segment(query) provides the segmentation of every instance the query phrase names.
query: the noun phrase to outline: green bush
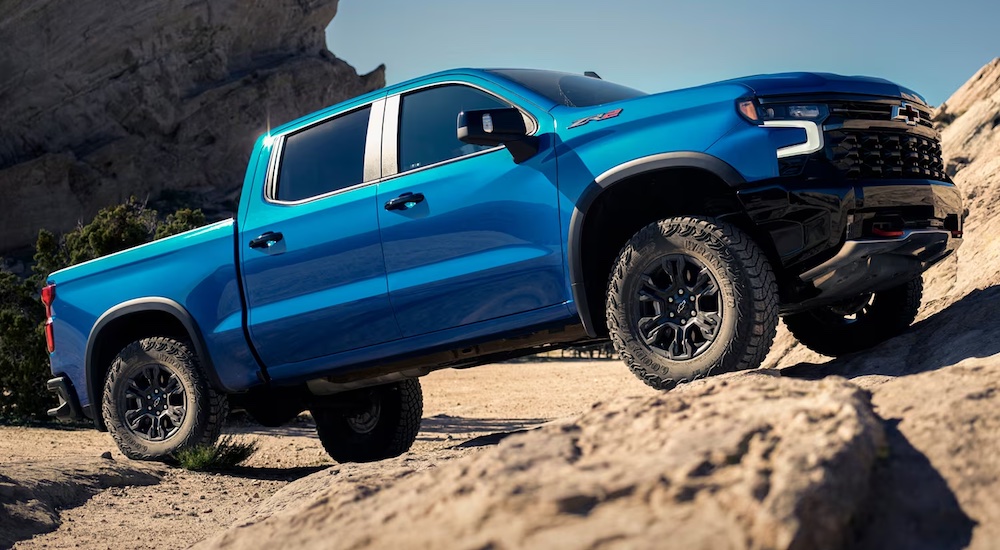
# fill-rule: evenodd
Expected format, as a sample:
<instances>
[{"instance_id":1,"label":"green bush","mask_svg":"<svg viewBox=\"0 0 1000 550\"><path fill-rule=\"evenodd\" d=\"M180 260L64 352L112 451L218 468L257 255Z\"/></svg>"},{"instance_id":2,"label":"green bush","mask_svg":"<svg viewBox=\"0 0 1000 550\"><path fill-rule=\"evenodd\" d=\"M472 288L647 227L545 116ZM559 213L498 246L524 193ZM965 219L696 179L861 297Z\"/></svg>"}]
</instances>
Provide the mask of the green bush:
<instances>
[{"instance_id":1,"label":"green bush","mask_svg":"<svg viewBox=\"0 0 1000 550\"><path fill-rule=\"evenodd\" d=\"M260 447L256 440L244 441L235 441L232 436L226 436L214 446L206 445L201 445L180 450L175 457L182 468L195 471L231 469L251 457Z\"/></svg>"},{"instance_id":2,"label":"green bush","mask_svg":"<svg viewBox=\"0 0 1000 550\"><path fill-rule=\"evenodd\" d=\"M45 310L38 298L39 291L53 271L142 244L150 241L205 225L205 217L201 210L182 209L170 215L161 224L157 212L132 197L126 203L102 209L89 224L80 226L59 238L47 230L40 230L35 248L33 274L26 283L11 274L0 272L0 421L19 422L47 419L46 410L55 404L55 398L46 390L45 383L50 374L44 335Z\"/></svg>"},{"instance_id":3,"label":"green bush","mask_svg":"<svg viewBox=\"0 0 1000 550\"><path fill-rule=\"evenodd\" d=\"M155 233L155 238L160 239L181 233L206 225L206 218L203 212L199 209L193 210L185 208L176 211L175 213L168 215L164 223L160 224Z\"/></svg>"},{"instance_id":4,"label":"green bush","mask_svg":"<svg viewBox=\"0 0 1000 550\"><path fill-rule=\"evenodd\" d=\"M49 373L43 328L44 318L44 308L36 297L33 286L10 273L0 272L0 420L17 422L47 420L46 410L55 405L55 401L44 386Z\"/></svg>"}]
</instances>

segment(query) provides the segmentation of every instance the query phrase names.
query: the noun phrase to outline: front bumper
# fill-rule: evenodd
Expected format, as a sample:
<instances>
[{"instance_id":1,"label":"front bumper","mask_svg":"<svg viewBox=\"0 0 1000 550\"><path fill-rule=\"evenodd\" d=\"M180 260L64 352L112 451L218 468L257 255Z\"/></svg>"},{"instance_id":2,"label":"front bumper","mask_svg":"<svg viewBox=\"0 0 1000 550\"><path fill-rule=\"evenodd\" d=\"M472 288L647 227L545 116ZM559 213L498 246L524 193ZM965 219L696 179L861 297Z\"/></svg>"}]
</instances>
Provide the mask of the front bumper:
<instances>
[{"instance_id":1,"label":"front bumper","mask_svg":"<svg viewBox=\"0 0 1000 550\"><path fill-rule=\"evenodd\" d=\"M911 230L896 238L848 240L834 257L799 275L802 282L812 285L819 291L818 295L797 304L795 309L805 309L850 298L870 292L876 292L896 286L919 275L928 268L954 252L962 243L961 238L954 238L951 231L941 230Z\"/></svg>"}]
</instances>

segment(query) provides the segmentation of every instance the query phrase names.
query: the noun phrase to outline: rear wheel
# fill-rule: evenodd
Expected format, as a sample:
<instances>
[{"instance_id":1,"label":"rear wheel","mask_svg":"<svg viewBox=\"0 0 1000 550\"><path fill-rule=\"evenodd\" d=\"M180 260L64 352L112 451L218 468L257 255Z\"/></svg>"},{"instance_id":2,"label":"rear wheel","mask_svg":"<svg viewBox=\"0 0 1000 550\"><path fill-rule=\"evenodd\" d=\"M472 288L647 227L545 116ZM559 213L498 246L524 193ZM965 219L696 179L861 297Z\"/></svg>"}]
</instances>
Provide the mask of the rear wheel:
<instances>
[{"instance_id":1,"label":"rear wheel","mask_svg":"<svg viewBox=\"0 0 1000 550\"><path fill-rule=\"evenodd\" d=\"M329 455L338 462L368 462L396 457L410 449L420 429L423 409L421 385L417 379L411 379L396 383L373 387L333 396L328 404L313 407L310 411L316 422L318 437Z\"/></svg>"},{"instance_id":2,"label":"rear wheel","mask_svg":"<svg viewBox=\"0 0 1000 550\"><path fill-rule=\"evenodd\" d=\"M189 343L167 338L157 337L143 339L128 345L116 357L107 375L104 387L102 412L109 431L121 451L129 458L143 460L167 460L178 450L192 446L213 444L219 436L227 411L226 396L215 391L199 368L198 360Z\"/></svg>"},{"instance_id":3,"label":"rear wheel","mask_svg":"<svg viewBox=\"0 0 1000 550\"><path fill-rule=\"evenodd\" d=\"M678 384L711 375L759 367L775 335L777 320L777 286L768 260L752 240L735 227L711 218L682 217L663 220L641 229L623 248L611 274L607 297L607 324L615 348L634 374L650 386L667 390Z\"/></svg>"},{"instance_id":4,"label":"rear wheel","mask_svg":"<svg viewBox=\"0 0 1000 550\"><path fill-rule=\"evenodd\" d=\"M921 276L903 284L884 291L869 293L835 304L787 316L783 319L788 329L801 343L817 353L834 357L867 349L902 333L915 319L921 303L923 286Z\"/></svg>"}]
</instances>

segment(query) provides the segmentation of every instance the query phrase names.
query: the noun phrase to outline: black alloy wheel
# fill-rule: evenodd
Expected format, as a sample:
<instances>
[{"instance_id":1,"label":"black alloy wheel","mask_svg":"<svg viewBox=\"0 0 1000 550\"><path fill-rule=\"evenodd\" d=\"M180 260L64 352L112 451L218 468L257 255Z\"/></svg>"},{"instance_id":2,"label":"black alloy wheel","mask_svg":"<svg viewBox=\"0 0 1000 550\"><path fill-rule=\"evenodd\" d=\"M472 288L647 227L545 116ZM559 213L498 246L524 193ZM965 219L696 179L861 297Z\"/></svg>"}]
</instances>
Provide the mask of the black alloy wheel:
<instances>
[{"instance_id":1,"label":"black alloy wheel","mask_svg":"<svg viewBox=\"0 0 1000 550\"><path fill-rule=\"evenodd\" d=\"M158 442L168 439L177 433L183 423L187 408L187 399L186 392L177 374L168 366L153 363L148 365L128 377L125 399L120 402L122 416L130 430L141 439Z\"/></svg>"},{"instance_id":2,"label":"black alloy wheel","mask_svg":"<svg viewBox=\"0 0 1000 550\"><path fill-rule=\"evenodd\" d=\"M674 361L693 359L706 351L716 339L723 314L719 299L719 283L710 269L698 259L682 254L672 254L663 257L643 272L642 284L636 292L638 307L634 309L633 322L637 332L652 350Z\"/></svg>"}]
</instances>

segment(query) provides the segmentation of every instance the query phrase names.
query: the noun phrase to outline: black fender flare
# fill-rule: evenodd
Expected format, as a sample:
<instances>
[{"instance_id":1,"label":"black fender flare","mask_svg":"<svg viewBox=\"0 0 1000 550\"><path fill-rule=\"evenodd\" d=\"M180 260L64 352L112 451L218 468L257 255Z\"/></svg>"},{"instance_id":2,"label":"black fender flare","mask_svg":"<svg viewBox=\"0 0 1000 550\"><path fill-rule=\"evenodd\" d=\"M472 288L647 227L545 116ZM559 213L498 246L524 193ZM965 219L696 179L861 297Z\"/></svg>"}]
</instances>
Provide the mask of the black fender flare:
<instances>
[{"instance_id":1,"label":"black fender flare","mask_svg":"<svg viewBox=\"0 0 1000 550\"><path fill-rule=\"evenodd\" d=\"M590 311L585 286L582 256L582 236L586 214L601 193L610 187L628 178L648 172L672 168L692 168L710 172L734 189L747 181L734 167L719 158L700 152L683 151L658 154L639 158L616 166L599 175L581 194L575 206L570 222L567 246L567 253L573 299L585 330L590 338L598 337Z\"/></svg>"},{"instance_id":2,"label":"black fender flare","mask_svg":"<svg viewBox=\"0 0 1000 550\"><path fill-rule=\"evenodd\" d=\"M172 315L186 330L195 349L199 363L213 385L219 388L223 387L213 365L202 335L195 320L183 306L171 299L159 297L145 297L126 301L108 310L98 318L88 337L85 354L86 385L91 404L87 407L98 430L106 431L100 405L102 398L104 381L95 379L97 344L104 329L115 320L128 315L147 312L160 312Z\"/></svg>"}]
</instances>

